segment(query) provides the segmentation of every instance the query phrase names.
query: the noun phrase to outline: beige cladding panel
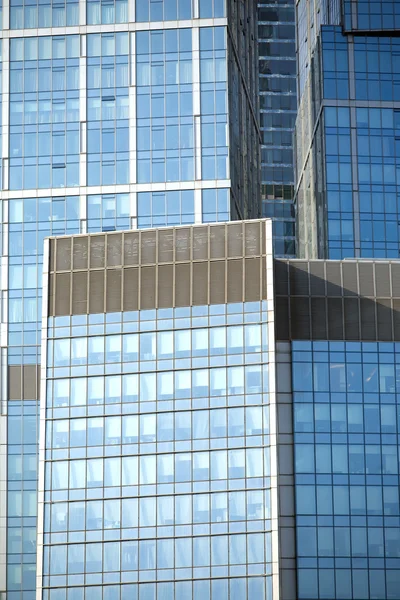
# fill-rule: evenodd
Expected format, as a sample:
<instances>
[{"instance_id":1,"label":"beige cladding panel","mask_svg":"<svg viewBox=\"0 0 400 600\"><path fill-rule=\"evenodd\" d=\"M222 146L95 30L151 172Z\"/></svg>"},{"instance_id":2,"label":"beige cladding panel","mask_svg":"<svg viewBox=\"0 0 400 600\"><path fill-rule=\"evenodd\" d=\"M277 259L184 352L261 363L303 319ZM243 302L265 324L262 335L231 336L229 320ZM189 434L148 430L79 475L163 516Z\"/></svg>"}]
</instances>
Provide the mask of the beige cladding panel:
<instances>
[{"instance_id":1,"label":"beige cladding panel","mask_svg":"<svg viewBox=\"0 0 400 600\"><path fill-rule=\"evenodd\" d=\"M144 231L141 233L140 256L140 263L143 267L143 265L152 265L156 263L157 249L157 230L150 230L148 231Z\"/></svg>"},{"instance_id":2,"label":"beige cladding panel","mask_svg":"<svg viewBox=\"0 0 400 600\"><path fill-rule=\"evenodd\" d=\"M99 270L97 271L89 271L89 287L88 291L89 303L89 313L100 313L105 311L104 302L104 294L105 270ZM57 314L57 304L55 314ZM56 280L56 287L57 285L57 278ZM57 273L56 279L58 275Z\"/></svg>"},{"instance_id":3,"label":"beige cladding panel","mask_svg":"<svg viewBox=\"0 0 400 600\"><path fill-rule=\"evenodd\" d=\"M225 238L225 231L223 226L216 226L211 229L210 242L210 258L213 259L221 258L226 255L225 248L226 239Z\"/></svg>"},{"instance_id":4,"label":"beige cladding panel","mask_svg":"<svg viewBox=\"0 0 400 600\"><path fill-rule=\"evenodd\" d=\"M112 237L107 235L107 266L111 267L112 266L117 266L122 265L122 234L118 234Z\"/></svg>"},{"instance_id":5,"label":"beige cladding panel","mask_svg":"<svg viewBox=\"0 0 400 600\"><path fill-rule=\"evenodd\" d=\"M228 298L228 302L236 303L242 301L242 295L243 283L242 279L243 271L243 267L242 260L237 259L233 259L228 261L227 268L227 276Z\"/></svg>"},{"instance_id":6,"label":"beige cladding panel","mask_svg":"<svg viewBox=\"0 0 400 600\"><path fill-rule=\"evenodd\" d=\"M227 253L229 258L232 258L242 256L243 252L243 237L241 224L233 224L229 230L227 240Z\"/></svg>"},{"instance_id":7,"label":"beige cladding panel","mask_svg":"<svg viewBox=\"0 0 400 600\"><path fill-rule=\"evenodd\" d=\"M105 235L97 235L89 237L90 251L89 268L93 269L96 268L105 268ZM56 255L58 255L58 241L57 244L57 250ZM80 238L74 238L74 245L76 240ZM53 246L51 244L50 253Z\"/></svg>"},{"instance_id":8,"label":"beige cladding panel","mask_svg":"<svg viewBox=\"0 0 400 600\"><path fill-rule=\"evenodd\" d=\"M53 316L54 312L54 294L55 280L55 276L54 272L48 275L48 314Z\"/></svg>"},{"instance_id":9,"label":"beige cladding panel","mask_svg":"<svg viewBox=\"0 0 400 600\"><path fill-rule=\"evenodd\" d=\"M106 312L120 312L122 308L122 276L121 278L122 270L120 269L107 269L106 272Z\"/></svg>"},{"instance_id":10,"label":"beige cladding panel","mask_svg":"<svg viewBox=\"0 0 400 600\"><path fill-rule=\"evenodd\" d=\"M71 270L71 238L61 238L58 245L57 249L56 260L56 270L59 271Z\"/></svg>"},{"instance_id":11,"label":"beige cladding panel","mask_svg":"<svg viewBox=\"0 0 400 600\"><path fill-rule=\"evenodd\" d=\"M84 269L88 268L88 237L81 237L74 240L73 249L73 270Z\"/></svg>"},{"instance_id":12,"label":"beige cladding panel","mask_svg":"<svg viewBox=\"0 0 400 600\"><path fill-rule=\"evenodd\" d=\"M208 284L208 264L205 260L204 261L192 263L192 272L193 270L192 278L193 284L192 289L192 293L191 304L196 305L204 305L208 304L209 287ZM224 280L219 282L219 287L224 286L225 288L225 284Z\"/></svg>"},{"instance_id":13,"label":"beige cladding panel","mask_svg":"<svg viewBox=\"0 0 400 600\"><path fill-rule=\"evenodd\" d=\"M174 236L172 239L171 244L173 251L173 260L176 262L184 262L190 261L191 257L190 246L191 232L191 228L179 228L174 231Z\"/></svg>"},{"instance_id":14,"label":"beige cladding panel","mask_svg":"<svg viewBox=\"0 0 400 600\"><path fill-rule=\"evenodd\" d=\"M22 369L21 365L13 365L8 367L8 396L9 400L18 400L22 399Z\"/></svg>"},{"instance_id":15,"label":"beige cladding panel","mask_svg":"<svg viewBox=\"0 0 400 600\"><path fill-rule=\"evenodd\" d=\"M126 266L139 266L139 237L138 232L134 231L129 232L125 232L123 236L124 243L123 244L123 264Z\"/></svg>"},{"instance_id":16,"label":"beige cladding panel","mask_svg":"<svg viewBox=\"0 0 400 600\"><path fill-rule=\"evenodd\" d=\"M55 284L56 282L54 297L55 295L55 305L57 312L61 315L65 315L69 313L71 304L71 272L67 273L57 273L55 279Z\"/></svg>"},{"instance_id":17,"label":"beige cladding panel","mask_svg":"<svg viewBox=\"0 0 400 600\"><path fill-rule=\"evenodd\" d=\"M15 400L34 400L39 399L40 389L40 365L12 365L8 367L8 397L10 401Z\"/></svg>"},{"instance_id":18,"label":"beige cladding panel","mask_svg":"<svg viewBox=\"0 0 400 600\"><path fill-rule=\"evenodd\" d=\"M50 239L49 315L54 316L121 311L262 300L266 298L266 247L265 220L149 230L131 231Z\"/></svg>"},{"instance_id":19,"label":"beige cladding panel","mask_svg":"<svg viewBox=\"0 0 400 600\"><path fill-rule=\"evenodd\" d=\"M261 298L262 296L261 290L262 274L261 269L262 271L263 262L260 257L256 257L252 258L246 258L245 261L244 276L245 274L244 293L244 300L247 302L251 302L254 297Z\"/></svg>"},{"instance_id":20,"label":"beige cladding panel","mask_svg":"<svg viewBox=\"0 0 400 600\"><path fill-rule=\"evenodd\" d=\"M221 260L218 260L210 262L209 291L210 295L210 304L222 304L225 302L226 292L226 283L225 266L225 262ZM223 286L219 283L224 280L225 285Z\"/></svg>"},{"instance_id":21,"label":"beige cladding panel","mask_svg":"<svg viewBox=\"0 0 400 600\"><path fill-rule=\"evenodd\" d=\"M73 272L72 277L72 310L73 314L87 314L87 299L88 285L87 287L88 271L81 271L79 272Z\"/></svg>"},{"instance_id":22,"label":"beige cladding panel","mask_svg":"<svg viewBox=\"0 0 400 600\"><path fill-rule=\"evenodd\" d=\"M140 273L140 308L145 310L152 309L156 307L156 268L153 264L153 266L142 266L139 271Z\"/></svg>"},{"instance_id":23,"label":"beige cladding panel","mask_svg":"<svg viewBox=\"0 0 400 600\"><path fill-rule=\"evenodd\" d=\"M190 306L191 303L190 298L190 287L187 282L190 281L191 275L191 267L190 263L179 263L174 266L174 292L175 290L174 306Z\"/></svg>"},{"instance_id":24,"label":"beige cladding panel","mask_svg":"<svg viewBox=\"0 0 400 600\"><path fill-rule=\"evenodd\" d=\"M171 263L173 260L173 230L167 229L163 229L158 232L158 263Z\"/></svg>"},{"instance_id":25,"label":"beige cladding panel","mask_svg":"<svg viewBox=\"0 0 400 600\"><path fill-rule=\"evenodd\" d=\"M158 279L156 288L158 293L157 306L160 308L167 308L173 306L174 302L174 298L173 296L174 292L173 279L174 275L173 266L170 264L164 264L159 266L158 271Z\"/></svg>"},{"instance_id":26,"label":"beige cladding panel","mask_svg":"<svg viewBox=\"0 0 400 600\"><path fill-rule=\"evenodd\" d=\"M139 267L135 267L131 268L123 268L123 307L125 311L134 311L138 310L139 305L138 294L139 287L138 283L139 279Z\"/></svg>"}]
</instances>

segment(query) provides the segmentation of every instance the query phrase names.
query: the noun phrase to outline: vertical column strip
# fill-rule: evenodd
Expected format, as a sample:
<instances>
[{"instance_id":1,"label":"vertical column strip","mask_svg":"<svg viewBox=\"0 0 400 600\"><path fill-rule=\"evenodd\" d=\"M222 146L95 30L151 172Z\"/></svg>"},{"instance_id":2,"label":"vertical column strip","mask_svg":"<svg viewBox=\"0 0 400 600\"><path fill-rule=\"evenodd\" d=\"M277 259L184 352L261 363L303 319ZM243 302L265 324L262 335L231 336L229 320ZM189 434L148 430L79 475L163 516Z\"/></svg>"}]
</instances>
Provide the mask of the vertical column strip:
<instances>
[{"instance_id":1,"label":"vertical column strip","mask_svg":"<svg viewBox=\"0 0 400 600\"><path fill-rule=\"evenodd\" d=\"M276 378L275 349L274 286L274 271L272 237L272 220L261 223L265 229L266 249L265 247L267 275L266 273L267 291L268 315L268 353L269 375L269 402L270 424L270 460L271 486L270 490L271 496L271 530L272 558L272 600L280 600L279 567L279 541L278 524L279 508L278 485L278 459L277 434Z\"/></svg>"},{"instance_id":2,"label":"vertical column strip","mask_svg":"<svg viewBox=\"0 0 400 600\"><path fill-rule=\"evenodd\" d=\"M86 25L86 0L79 0L79 25L82 26Z\"/></svg>"},{"instance_id":3,"label":"vertical column strip","mask_svg":"<svg viewBox=\"0 0 400 600\"><path fill-rule=\"evenodd\" d=\"M192 4L193 16L194 19L198 19L199 17L199 0L192 0Z\"/></svg>"},{"instance_id":4,"label":"vertical column strip","mask_svg":"<svg viewBox=\"0 0 400 600\"><path fill-rule=\"evenodd\" d=\"M195 189L194 192L194 218L195 224L199 224L202 223L202 190L200 189Z\"/></svg>"},{"instance_id":5,"label":"vertical column strip","mask_svg":"<svg viewBox=\"0 0 400 600\"><path fill-rule=\"evenodd\" d=\"M50 243L53 250L56 246L48 239L44 241L42 283L42 312L41 319L42 323L41 334L41 355L40 378L39 431L39 458L37 504L37 543L36 600L42 600L43 566L43 543L44 521L44 494L45 472L45 437L46 395L47 391L46 378L47 352L47 330L48 316L49 294L49 263Z\"/></svg>"}]
</instances>

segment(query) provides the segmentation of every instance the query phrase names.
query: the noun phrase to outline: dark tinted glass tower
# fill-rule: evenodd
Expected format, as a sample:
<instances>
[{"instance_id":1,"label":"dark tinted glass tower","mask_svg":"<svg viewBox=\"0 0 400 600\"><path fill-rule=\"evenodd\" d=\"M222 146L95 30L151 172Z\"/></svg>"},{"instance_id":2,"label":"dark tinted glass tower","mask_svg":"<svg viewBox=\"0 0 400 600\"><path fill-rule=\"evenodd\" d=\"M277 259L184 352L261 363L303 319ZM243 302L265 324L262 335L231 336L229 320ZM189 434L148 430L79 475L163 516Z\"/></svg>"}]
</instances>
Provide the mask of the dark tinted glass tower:
<instances>
[{"instance_id":1,"label":"dark tinted glass tower","mask_svg":"<svg viewBox=\"0 0 400 600\"><path fill-rule=\"evenodd\" d=\"M296 124L296 193L298 252L301 257L342 258L346 261L296 261L276 264L276 322L289 329L277 333L278 339L287 336L292 342L281 347L291 364L291 390L293 402L297 599L396 599L399 595L399 571L400 549L398 467L389 457L398 455L399 438L397 429L399 378L399 285L400 270L399 257L399 224L400 147L398 143L400 123L399 50L398 40L400 7L399 2L337 1L301 2L297 4L297 47L299 74L299 109Z\"/></svg>"},{"instance_id":2,"label":"dark tinted glass tower","mask_svg":"<svg viewBox=\"0 0 400 600\"><path fill-rule=\"evenodd\" d=\"M400 262L383 260L304 261L275 262L275 278L277 394L280 459L280 481L289 487L292 466L295 501L292 506L295 525L297 593L292 598L304 600L339 600L398 599L400 586L400 520L398 451L400 374L398 364L400 356ZM286 425L282 415L290 413L290 420ZM285 491L280 488L281 507ZM294 455L289 449L294 441ZM288 529L280 540L287 539ZM287 503L285 517L290 516Z\"/></svg>"},{"instance_id":3,"label":"dark tinted glass tower","mask_svg":"<svg viewBox=\"0 0 400 600\"><path fill-rule=\"evenodd\" d=\"M274 251L276 256L294 256L296 251L295 246L295 223L293 201L294 188L293 133L296 111L296 71L295 48L295 13L294 0L258 1L258 26L260 71L259 83L260 89L260 123L262 140L261 161L261 188L263 216L274 218Z\"/></svg>"},{"instance_id":4,"label":"dark tinted glass tower","mask_svg":"<svg viewBox=\"0 0 400 600\"><path fill-rule=\"evenodd\" d=\"M298 9L300 81L301 93L296 130L297 154L297 204L299 251L300 256L316 256L334 258L357 256L362 257L399 257L398 203L400 179L399 170L400 87L398 80L399 65L398 14L400 9L398 3L344 2L342 6L344 21L334 10L324 22L334 26L320 25L312 47L307 49L305 22L310 24L310 16Z\"/></svg>"}]
</instances>

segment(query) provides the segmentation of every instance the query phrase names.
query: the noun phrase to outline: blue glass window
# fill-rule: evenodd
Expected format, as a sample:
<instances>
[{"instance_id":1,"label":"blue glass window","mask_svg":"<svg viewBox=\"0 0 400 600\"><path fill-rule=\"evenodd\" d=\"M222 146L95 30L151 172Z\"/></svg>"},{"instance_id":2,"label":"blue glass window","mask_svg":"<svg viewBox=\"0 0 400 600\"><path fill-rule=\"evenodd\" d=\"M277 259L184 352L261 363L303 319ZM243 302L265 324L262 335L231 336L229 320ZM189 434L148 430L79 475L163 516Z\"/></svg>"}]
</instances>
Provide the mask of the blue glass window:
<instances>
[{"instance_id":1,"label":"blue glass window","mask_svg":"<svg viewBox=\"0 0 400 600\"><path fill-rule=\"evenodd\" d=\"M173 30L164 31L136 32L137 104L137 173L138 183L174 181L189 181L194 179L194 130L192 76L192 29Z\"/></svg>"},{"instance_id":2,"label":"blue glass window","mask_svg":"<svg viewBox=\"0 0 400 600\"><path fill-rule=\"evenodd\" d=\"M226 0L203 0L199 3L200 5L200 18L214 18L223 17L227 15L225 13L226 9Z\"/></svg>"},{"instance_id":3,"label":"blue glass window","mask_svg":"<svg viewBox=\"0 0 400 600\"><path fill-rule=\"evenodd\" d=\"M44 540L44 594L59 600L61 594L77 587L77 581L90 580L91 593L98 594L102 579L110 577L110 600L124 597L128 587L131 599L167 593L169 599L204 599L208 589L210 600L228 599L228 593L237 600L266 599L271 593L271 502L269 485L270 459L267 436L269 431L268 366L262 353L267 350L267 328L261 303L233 305L228 315L225 307L199 307L107 315L80 316L79 322L63 317L49 320L47 408L46 441ZM229 573L229 568L236 574L229 579L220 577L214 586L213 573ZM20 435L21 420L16 416L13 435ZM14 505L19 512L20 496L14 496ZM15 474L21 471L20 463L15 459ZM69 336L74 327L79 328L79 335ZM245 569L251 570L255 577L247 578ZM228 356L234 357L234 366L229 366ZM250 355L252 364L245 364Z\"/></svg>"},{"instance_id":4,"label":"blue glass window","mask_svg":"<svg viewBox=\"0 0 400 600\"><path fill-rule=\"evenodd\" d=\"M52 37L12 39L10 49L10 177L10 190L79 186L79 36Z\"/></svg>"},{"instance_id":5,"label":"blue glass window","mask_svg":"<svg viewBox=\"0 0 400 600\"><path fill-rule=\"evenodd\" d=\"M79 4L78 0L58 0L53 2L52 0L28 2L21 0L11 0L10 5L10 28L12 29L61 27L78 25L79 21Z\"/></svg>"},{"instance_id":6,"label":"blue glass window","mask_svg":"<svg viewBox=\"0 0 400 600\"><path fill-rule=\"evenodd\" d=\"M140 22L147 21L185 20L192 18L192 0L142 0L136 4L136 20Z\"/></svg>"},{"instance_id":7,"label":"blue glass window","mask_svg":"<svg viewBox=\"0 0 400 600\"><path fill-rule=\"evenodd\" d=\"M222 221L228 221L230 217L230 193L229 189L203 189L202 194L202 220L204 223Z\"/></svg>"},{"instance_id":8,"label":"blue glass window","mask_svg":"<svg viewBox=\"0 0 400 600\"><path fill-rule=\"evenodd\" d=\"M101 231L125 230L130 228L130 194L105 194L103 195L89 195L87 198L87 219L88 223L87 228L88 233L92 232Z\"/></svg>"},{"instance_id":9,"label":"blue glass window","mask_svg":"<svg viewBox=\"0 0 400 600\"><path fill-rule=\"evenodd\" d=\"M87 185L107 185L129 183L129 100L128 96L129 80L129 54L128 33L106 34L92 34L87 36L87 82L88 86L87 111L88 124L87 139L88 162L87 171Z\"/></svg>"},{"instance_id":10,"label":"blue glass window","mask_svg":"<svg viewBox=\"0 0 400 600\"><path fill-rule=\"evenodd\" d=\"M393 344L380 343L378 354L376 344L354 342L326 344L325 351L321 351L320 343L292 342L293 360L295 455L296 530L299 571L298 598L318 598L327 595L331 598L396 598L398 577L393 577L389 562L394 553L398 559L400 534L399 520L398 465L394 458L397 452L396 394L399 390L400 380L393 370L396 354Z\"/></svg>"},{"instance_id":11,"label":"blue glass window","mask_svg":"<svg viewBox=\"0 0 400 600\"><path fill-rule=\"evenodd\" d=\"M101 24L124 23L128 22L128 4L127 0L88 0L87 5L87 24Z\"/></svg>"},{"instance_id":12,"label":"blue glass window","mask_svg":"<svg viewBox=\"0 0 400 600\"><path fill-rule=\"evenodd\" d=\"M227 88L226 84L227 76L226 35L225 28L200 28L200 56L201 124L202 168L202 179L224 179L228 177L228 153Z\"/></svg>"},{"instance_id":13,"label":"blue glass window","mask_svg":"<svg viewBox=\"0 0 400 600\"><path fill-rule=\"evenodd\" d=\"M155 227L159 226L189 224L194 223L194 190L189 190L185 191L147 192L138 192L137 221L138 228Z\"/></svg>"}]
</instances>

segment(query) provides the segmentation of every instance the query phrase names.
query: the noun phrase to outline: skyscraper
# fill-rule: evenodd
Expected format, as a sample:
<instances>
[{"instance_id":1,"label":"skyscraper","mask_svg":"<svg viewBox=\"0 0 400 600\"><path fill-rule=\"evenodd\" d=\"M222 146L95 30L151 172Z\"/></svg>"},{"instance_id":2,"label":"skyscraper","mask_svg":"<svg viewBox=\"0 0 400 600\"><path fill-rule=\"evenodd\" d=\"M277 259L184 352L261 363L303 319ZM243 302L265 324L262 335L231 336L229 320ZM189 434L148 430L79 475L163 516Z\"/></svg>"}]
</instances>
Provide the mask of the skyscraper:
<instances>
[{"instance_id":1,"label":"skyscraper","mask_svg":"<svg viewBox=\"0 0 400 600\"><path fill-rule=\"evenodd\" d=\"M293 521L284 519L281 526L295 524L296 545L291 547L291 557L296 556L297 593L291 597L298 599L354 600L395 599L399 597L400 581L400 522L398 452L398 427L400 376L399 370L400 306L400 262L380 259L376 261L356 260L334 261L275 261L275 303L277 384L278 427L279 468L282 485L294 485L295 503L285 503L286 517L293 511ZM291 416L285 423L284 416L288 412Z\"/></svg>"},{"instance_id":2,"label":"skyscraper","mask_svg":"<svg viewBox=\"0 0 400 600\"><path fill-rule=\"evenodd\" d=\"M398 79L399 67L399 43L398 36L400 8L398 3L343 2L340 6L337 2L323 3L315 15L306 2L298 4L297 14L300 99L296 128L297 146L297 200L299 256L336 258L349 257L388 257L395 258L399 257L398 201L400 180L399 173L400 84Z\"/></svg>"},{"instance_id":3,"label":"skyscraper","mask_svg":"<svg viewBox=\"0 0 400 600\"><path fill-rule=\"evenodd\" d=\"M273 243L278 256L294 253L290 137L294 109L293 4L258 3L260 26L256 32L256 2L241 0L128 0L25 4L12 2L4 7L1 47L2 189L0 485L0 600L136 600L399 600L400 578L399 418L400 265L389 258L398 257L398 170L400 114L397 4L330 0L296 2L299 115L297 121L297 201L299 250L308 260L273 260ZM264 211L275 221L223 222L259 216L259 139L263 142ZM374 255L381 260L324 260ZM258 127L258 80L261 85L261 131Z\"/></svg>"},{"instance_id":4,"label":"skyscraper","mask_svg":"<svg viewBox=\"0 0 400 600\"><path fill-rule=\"evenodd\" d=\"M2 15L1 66L2 164L1 168L2 226L2 369L0 543L0 594L7 592L7 600L32 599L35 595L38 401L43 240L46 236L215 221L258 216L259 135L257 128L257 95L258 85L256 29L256 6L250 3L232 3L219 0L135 1L128 0L49 3L16 1L4 6Z\"/></svg>"},{"instance_id":5,"label":"skyscraper","mask_svg":"<svg viewBox=\"0 0 400 600\"><path fill-rule=\"evenodd\" d=\"M293 0L273 0L269 2L263 1L258 3L258 27L260 70L259 86L260 90L260 124L262 140L261 155L261 182L262 212L263 216L273 218L274 251L276 256L295 256L296 251L295 242L294 184L293 137L296 109L295 9Z\"/></svg>"},{"instance_id":6,"label":"skyscraper","mask_svg":"<svg viewBox=\"0 0 400 600\"><path fill-rule=\"evenodd\" d=\"M256 221L74 236L45 241L40 415L41 423L38 523L38 598L62 600L100 598L111 600L321 600L397 600L400 587L400 498L398 450L399 422L400 263L396 261L272 260L272 221Z\"/></svg>"},{"instance_id":7,"label":"skyscraper","mask_svg":"<svg viewBox=\"0 0 400 600\"><path fill-rule=\"evenodd\" d=\"M48 599L171 600L269 600L278 577L277 484L275 427L269 421L274 412L274 367L273 303L271 222L255 220L244 222L77 236L47 240L44 261L44 287L40 419L40 455L38 529L38 598Z\"/></svg>"},{"instance_id":8,"label":"skyscraper","mask_svg":"<svg viewBox=\"0 0 400 600\"><path fill-rule=\"evenodd\" d=\"M399 2L299 1L296 7L299 107L296 125L296 193L298 252L300 257L347 260L313 260L276 263L276 323L283 326L276 339L291 339L282 346L285 362L291 362L290 386L283 384L284 393L291 392L293 416L297 587L297 598L354 599L399 598L400 537L398 471L390 457L398 455L398 431L393 428L398 411L399 372L397 366L399 347L399 262L383 259L399 259L399 153L400 101L398 43L400 7Z\"/></svg>"}]
</instances>

